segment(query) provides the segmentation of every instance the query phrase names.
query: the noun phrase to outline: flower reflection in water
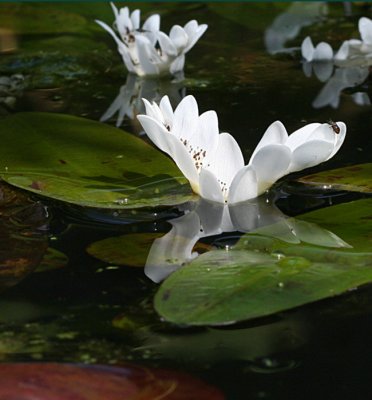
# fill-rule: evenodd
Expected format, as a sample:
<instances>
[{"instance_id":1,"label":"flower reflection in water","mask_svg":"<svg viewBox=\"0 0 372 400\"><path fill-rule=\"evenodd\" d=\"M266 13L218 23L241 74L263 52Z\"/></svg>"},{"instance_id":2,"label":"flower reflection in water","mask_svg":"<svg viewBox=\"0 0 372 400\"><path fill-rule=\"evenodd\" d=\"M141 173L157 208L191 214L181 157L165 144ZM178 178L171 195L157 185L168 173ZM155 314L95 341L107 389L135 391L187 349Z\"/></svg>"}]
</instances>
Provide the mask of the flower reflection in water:
<instances>
[{"instance_id":1,"label":"flower reflection in water","mask_svg":"<svg viewBox=\"0 0 372 400\"><path fill-rule=\"evenodd\" d=\"M198 253L193 251L194 246L200 239L221 234L227 232L249 232L254 230L257 234L279 239L285 242L296 244L303 242L319 246L337 248L350 246L340 238L331 232L315 224L293 218L289 218L280 211L273 202L263 196L234 205L216 204L201 198L197 203L188 203L182 209L185 215L168 221L172 226L171 230L162 237L154 241L148 255L145 267L145 274L156 283L163 280L170 274L198 256Z\"/></svg>"},{"instance_id":2,"label":"flower reflection in water","mask_svg":"<svg viewBox=\"0 0 372 400\"><path fill-rule=\"evenodd\" d=\"M351 88L359 86L365 82L369 75L369 67L351 67L347 68L336 68L334 74L327 82L312 103L313 108L321 108L329 105L334 108L338 108L340 101L340 97L344 89ZM355 104L363 106L371 104L368 94L365 92L356 92L351 96Z\"/></svg>"},{"instance_id":3,"label":"flower reflection in water","mask_svg":"<svg viewBox=\"0 0 372 400\"><path fill-rule=\"evenodd\" d=\"M171 81L163 79L156 79L142 78L132 74L128 74L126 83L120 87L119 92L117 96L99 120L103 122L111 119L117 113L116 126L120 128L126 116L133 121L137 115L145 112L145 107L142 98L145 98L151 101L159 101L164 95L168 95L173 106L176 107L186 94L186 88L184 87L182 74Z\"/></svg>"},{"instance_id":4,"label":"flower reflection in water","mask_svg":"<svg viewBox=\"0 0 372 400\"><path fill-rule=\"evenodd\" d=\"M303 59L303 69L305 76L310 77L314 73L319 80L326 83L312 104L314 108L319 108L327 106L338 108L340 101L340 95L344 89L357 87L364 83L369 75L369 69L372 64L372 22L369 18L361 17L358 24L361 40L357 39L352 39L344 41L337 52L334 53L331 47L328 43L322 42L314 46L310 37L306 37L302 43L301 48L301 52ZM366 92L356 92L351 97L355 104L363 106L372 104L368 95Z\"/></svg>"},{"instance_id":5,"label":"flower reflection in water","mask_svg":"<svg viewBox=\"0 0 372 400\"><path fill-rule=\"evenodd\" d=\"M275 54L283 52L290 52L298 49L297 47L287 48L285 46L286 42L297 37L303 27L309 26L318 21L328 12L327 4L323 2L296 2L291 4L285 12L280 14L266 30L264 38L267 51L271 54Z\"/></svg>"},{"instance_id":6,"label":"flower reflection in water","mask_svg":"<svg viewBox=\"0 0 372 400\"><path fill-rule=\"evenodd\" d=\"M0 76L0 106L3 106L6 110L10 111L14 109L16 102L17 98L22 96L25 84L24 81L24 76L20 74L15 74L9 77L7 76Z\"/></svg>"}]
</instances>

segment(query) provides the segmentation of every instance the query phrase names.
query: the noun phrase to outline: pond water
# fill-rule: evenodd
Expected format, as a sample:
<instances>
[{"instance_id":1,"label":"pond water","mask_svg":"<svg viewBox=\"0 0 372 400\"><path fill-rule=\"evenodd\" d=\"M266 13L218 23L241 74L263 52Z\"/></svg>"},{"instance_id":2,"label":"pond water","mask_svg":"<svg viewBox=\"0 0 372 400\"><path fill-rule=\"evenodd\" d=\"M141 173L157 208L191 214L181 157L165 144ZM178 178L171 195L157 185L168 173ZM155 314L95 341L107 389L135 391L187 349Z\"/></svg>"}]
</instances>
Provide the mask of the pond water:
<instances>
[{"instance_id":1,"label":"pond water","mask_svg":"<svg viewBox=\"0 0 372 400\"><path fill-rule=\"evenodd\" d=\"M227 319L218 324L169 322L155 311L153 301L160 284L149 279L159 280L163 270L144 269L151 246L167 234L188 207L165 206L122 210L82 207L9 187L4 182L1 209L2 227L0 317L0 356L2 362L39 361L119 365L126 362L188 373L220 389L227 399L351 399L368 398L370 382L372 286L354 287L342 286L343 295L327 298L333 292L271 312L270 293L261 318L242 318L234 325ZM328 80L302 64L299 48L307 34L316 42L326 40L336 48L342 41L358 35L357 24L361 16L372 17L370 5L315 4L294 6L289 3L171 3L129 3L130 8L139 7L144 15L160 12L164 31L193 19L210 27L186 57L185 79L141 79L127 74L111 38L93 20L98 19L111 23L113 17L108 3L4 3L0 5L0 76L7 77L8 93L0 96L0 116L2 124L9 116L24 112L62 113L102 122L104 127L114 127L146 140L135 115L144 111L140 99L144 97L158 101L167 93L175 107L187 93L195 96L201 112L212 109L218 113L220 130L230 132L237 140L247 160L269 124L280 119L290 133L309 122L344 121L349 129L345 142L338 154L326 163L284 178L273 191L277 208L267 214L258 206L271 224L286 216L299 216L311 211L324 213L310 218L312 237L307 243L331 240L325 229L346 243L354 238L349 232L354 210L364 206L367 211L355 220L365 228L361 250L367 258L371 246L370 205L366 191L315 188L299 183L297 178L322 171L370 162L372 113L369 98L372 93L368 66L356 66L350 83L328 84L341 73L333 65ZM236 214L243 228L207 235L196 244L195 250L207 254L211 249L247 251L248 247L240 239L243 233L261 227L258 223L244 225L241 219L249 211L243 210ZM178 225L181 232L160 245L164 260L172 256L172 246L188 247L189 222ZM351 202L357 205L335 211L327 211ZM32 139L19 144L26 151ZM372 281L370 277L355 281L360 284ZM199 214L200 219L211 219L211 214ZM50 131L60 132L57 126L49 126ZM178 307L186 308L187 296Z\"/></svg>"}]
</instances>

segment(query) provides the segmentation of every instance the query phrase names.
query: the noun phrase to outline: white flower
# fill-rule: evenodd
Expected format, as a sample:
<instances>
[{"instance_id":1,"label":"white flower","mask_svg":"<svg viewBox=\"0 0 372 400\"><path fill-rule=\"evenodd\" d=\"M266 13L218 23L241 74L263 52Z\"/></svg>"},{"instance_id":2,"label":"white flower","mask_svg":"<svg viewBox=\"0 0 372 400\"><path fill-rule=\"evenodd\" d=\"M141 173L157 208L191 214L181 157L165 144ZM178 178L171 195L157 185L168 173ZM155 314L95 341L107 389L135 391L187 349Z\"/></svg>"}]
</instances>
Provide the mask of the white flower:
<instances>
[{"instance_id":1,"label":"white flower","mask_svg":"<svg viewBox=\"0 0 372 400\"><path fill-rule=\"evenodd\" d=\"M135 10L130 14L129 9L125 7L119 10L111 3L115 16L114 26L118 32L120 37L106 23L96 20L96 22L108 32L114 39L128 71L136 74L140 76L147 76L165 74L175 74L183 70L185 59L185 54L191 49L207 28L206 24L199 25L196 20L191 20L183 27L177 25L173 26L168 36L159 30L160 26L160 16L157 14L150 16L140 29L140 10Z\"/></svg>"},{"instance_id":2,"label":"white flower","mask_svg":"<svg viewBox=\"0 0 372 400\"><path fill-rule=\"evenodd\" d=\"M364 58L368 58L372 57L372 20L365 17L359 19L358 27L360 34L362 40L354 39L348 40L343 43L338 51L335 56L335 61L344 61L348 59Z\"/></svg>"},{"instance_id":3,"label":"white flower","mask_svg":"<svg viewBox=\"0 0 372 400\"><path fill-rule=\"evenodd\" d=\"M114 100L102 116L101 115L100 121L106 121L112 118L117 113L116 127L121 126L126 116L130 119L136 118L136 115L144 112L144 105L142 99L143 98L151 99L153 101L159 100L163 95L167 93L171 99L172 104L177 105L185 95L186 90L181 81L176 80L154 79L138 77L132 74L128 74L125 84L121 86L118 94Z\"/></svg>"},{"instance_id":4,"label":"white flower","mask_svg":"<svg viewBox=\"0 0 372 400\"><path fill-rule=\"evenodd\" d=\"M194 191L202 197L220 203L238 203L258 196L271 187L273 183L285 175L295 171L314 166L331 158L340 149L346 134L346 125L342 122L330 124L311 123L296 131L289 136L283 124L277 120L268 128L252 155L248 164L244 165L243 155L235 139L228 133L219 134L217 114L212 110L199 115L197 102L193 96L186 96L173 112L168 97L164 96L158 105L144 100L147 115L139 115L138 118L148 136L156 146L172 157L179 168L189 181Z\"/></svg>"},{"instance_id":5,"label":"white flower","mask_svg":"<svg viewBox=\"0 0 372 400\"><path fill-rule=\"evenodd\" d=\"M320 42L315 48L310 37L308 36L303 40L301 47L301 52L302 56L305 60L309 62L314 61L329 61L333 59L333 52L332 48L329 44L325 42Z\"/></svg>"}]
</instances>

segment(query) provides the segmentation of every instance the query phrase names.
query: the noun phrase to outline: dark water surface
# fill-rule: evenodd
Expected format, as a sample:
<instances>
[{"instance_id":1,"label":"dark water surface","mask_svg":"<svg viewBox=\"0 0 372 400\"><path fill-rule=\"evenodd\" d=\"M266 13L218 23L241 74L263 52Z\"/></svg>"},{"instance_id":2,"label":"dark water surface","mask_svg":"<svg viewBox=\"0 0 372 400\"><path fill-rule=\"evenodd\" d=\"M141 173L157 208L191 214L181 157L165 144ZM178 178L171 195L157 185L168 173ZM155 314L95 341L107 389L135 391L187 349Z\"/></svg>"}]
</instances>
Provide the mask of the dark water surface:
<instances>
[{"instance_id":1,"label":"dark water surface","mask_svg":"<svg viewBox=\"0 0 372 400\"><path fill-rule=\"evenodd\" d=\"M126 234L168 232L171 225L166 221L179 214L175 209L149 210L119 217L115 214L83 209L40 199L48 208L48 245L69 257L66 265L28 275L16 285L6 289L0 294L0 361L54 361L116 364L125 361L184 371L200 377L223 390L227 399L370 399L372 293L370 286L330 299L265 318L226 327L182 328L161 321L153 309L152 300L158 286L145 276L141 267L127 267L103 262L87 254L86 247L99 240ZM348 125L348 133L343 147L332 160L312 170L317 171L368 162L372 151L371 134L372 119L371 106L355 104L352 95L356 92L372 93L369 76L360 85L342 90L337 109L327 105L315 108L313 103L325 83L304 75L298 50L269 54L281 49L277 42L289 30L281 27L278 17L289 10L290 4L264 3L243 4L197 3L137 3L145 15L160 11L165 32L175 23L183 24L192 18L209 25L207 32L186 57L185 80L175 83L164 81L141 81L128 77L111 38L92 21L97 18L110 23L112 19L110 5L102 3L2 3L0 7L0 26L5 28L11 48L8 52L0 36L4 52L0 56L0 76L24 74L23 88L16 93L14 104L0 105L1 116L20 111L42 111L63 113L99 120L119 93L123 84L133 88L133 103L138 100L132 112L137 113L141 104L138 98L152 94L157 100L168 92L175 106L186 93L195 95L201 111L217 110L221 131L229 131L238 141L247 159L265 130L273 121L280 119L290 133L307 123L342 120ZM372 16L370 6L352 5L352 16L346 16L343 4L328 4L328 15L321 6L320 16L298 28L297 33L281 43L283 48L298 47L308 34L316 41L325 40L335 45L346 39L357 36L357 22L360 16ZM337 202L347 202L361 196L353 193L320 193L306 196L287 182L278 205L287 215L296 215ZM120 127L134 134L140 134L140 124L126 115ZM265 40L270 30L277 40L274 44ZM118 121L116 113L104 122L113 125ZM209 245L223 239L214 237L204 242ZM146 253L139 259L146 260Z\"/></svg>"}]
</instances>

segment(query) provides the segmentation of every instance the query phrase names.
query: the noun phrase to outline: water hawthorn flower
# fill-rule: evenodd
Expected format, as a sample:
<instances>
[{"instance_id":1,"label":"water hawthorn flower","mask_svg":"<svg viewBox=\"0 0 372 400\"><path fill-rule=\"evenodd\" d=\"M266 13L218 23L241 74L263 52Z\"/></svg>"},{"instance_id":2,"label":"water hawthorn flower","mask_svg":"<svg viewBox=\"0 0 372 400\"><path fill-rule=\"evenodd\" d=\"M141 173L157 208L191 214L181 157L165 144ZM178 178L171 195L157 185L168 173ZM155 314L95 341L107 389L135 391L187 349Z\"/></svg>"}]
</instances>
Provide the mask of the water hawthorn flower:
<instances>
[{"instance_id":1,"label":"water hawthorn flower","mask_svg":"<svg viewBox=\"0 0 372 400\"><path fill-rule=\"evenodd\" d=\"M365 17L359 18L358 26L361 39L352 39L344 41L337 52L334 53L331 46L325 42L321 42L315 46L314 46L310 37L306 37L302 43L301 50L302 57L308 62L313 62L333 61L338 65L344 65L353 61L355 66L355 60L365 61L372 58L372 20Z\"/></svg>"},{"instance_id":2,"label":"water hawthorn flower","mask_svg":"<svg viewBox=\"0 0 372 400\"><path fill-rule=\"evenodd\" d=\"M208 110L199 116L198 106L194 97L189 95L184 98L173 112L168 96L162 98L159 105L144 100L147 115L138 115L139 120L148 136L157 147L169 155L189 181L193 190L203 198L220 203L238 203L258 196L271 187L273 183L285 175L295 171L314 166L333 157L342 145L346 134L346 126L343 122L331 123L311 123L296 131L289 136L283 124L279 120L269 126L253 153L248 164L244 165L242 152L234 138L228 133L219 133L217 113Z\"/></svg>"},{"instance_id":3,"label":"water hawthorn flower","mask_svg":"<svg viewBox=\"0 0 372 400\"><path fill-rule=\"evenodd\" d=\"M301 48L302 57L308 62L317 61L328 61L333 60L333 52L332 48L329 44L325 42L321 42L314 46L312 41L309 36L304 39L302 43Z\"/></svg>"},{"instance_id":4,"label":"water hawthorn flower","mask_svg":"<svg viewBox=\"0 0 372 400\"><path fill-rule=\"evenodd\" d=\"M128 71L141 76L146 76L166 74L175 74L183 70L185 59L185 55L195 44L207 28L206 24L199 25L196 20L191 20L183 27L176 25L171 28L169 36L160 30L160 16L157 14L150 16L140 28L140 10L136 9L131 14L127 6L118 10L115 5L111 3L115 16L114 27L117 33L104 22L97 20L95 21L112 36L118 46L118 50Z\"/></svg>"},{"instance_id":5,"label":"water hawthorn flower","mask_svg":"<svg viewBox=\"0 0 372 400\"><path fill-rule=\"evenodd\" d=\"M335 59L337 61L344 61L348 59L352 59L362 57L368 58L372 57L372 20L365 17L359 18L358 27L361 38L361 40L357 39L352 39L344 41L337 53L336 52Z\"/></svg>"}]
</instances>

